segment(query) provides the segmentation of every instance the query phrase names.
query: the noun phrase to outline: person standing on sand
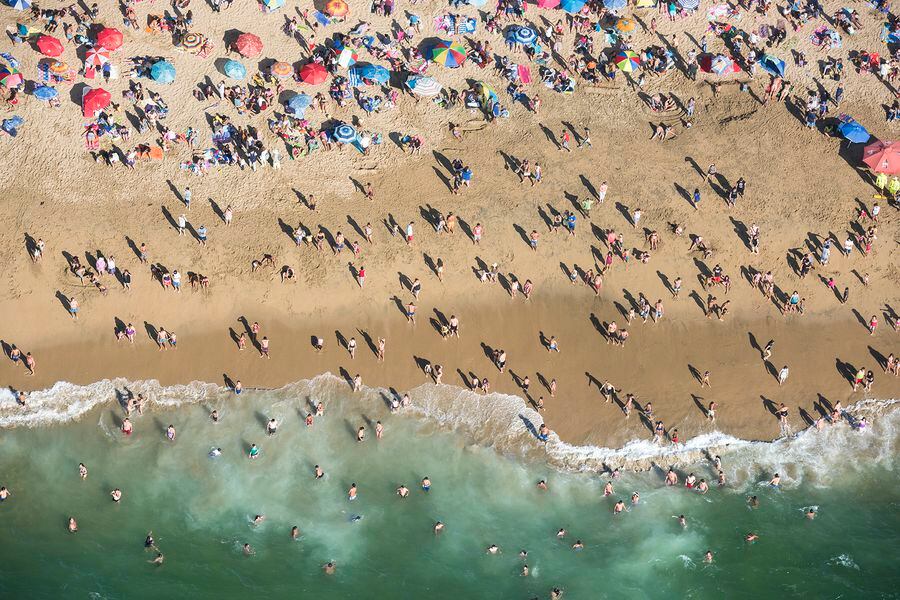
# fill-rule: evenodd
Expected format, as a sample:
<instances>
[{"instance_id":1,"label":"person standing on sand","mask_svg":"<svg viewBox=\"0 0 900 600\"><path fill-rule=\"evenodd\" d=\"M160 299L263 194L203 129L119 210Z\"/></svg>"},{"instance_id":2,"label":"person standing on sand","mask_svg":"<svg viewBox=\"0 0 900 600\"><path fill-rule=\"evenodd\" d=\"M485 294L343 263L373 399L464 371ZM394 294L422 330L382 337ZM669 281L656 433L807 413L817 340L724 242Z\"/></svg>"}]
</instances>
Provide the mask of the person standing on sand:
<instances>
[{"instance_id":1,"label":"person standing on sand","mask_svg":"<svg viewBox=\"0 0 900 600\"><path fill-rule=\"evenodd\" d=\"M783 366L778 375L778 382L780 386L784 384L787 380L789 375L789 369L787 365Z\"/></svg>"},{"instance_id":2,"label":"person standing on sand","mask_svg":"<svg viewBox=\"0 0 900 600\"><path fill-rule=\"evenodd\" d=\"M710 376L710 371L705 371L702 376L700 382L701 386L701 390L704 386L712 388L711 387Z\"/></svg>"}]
</instances>

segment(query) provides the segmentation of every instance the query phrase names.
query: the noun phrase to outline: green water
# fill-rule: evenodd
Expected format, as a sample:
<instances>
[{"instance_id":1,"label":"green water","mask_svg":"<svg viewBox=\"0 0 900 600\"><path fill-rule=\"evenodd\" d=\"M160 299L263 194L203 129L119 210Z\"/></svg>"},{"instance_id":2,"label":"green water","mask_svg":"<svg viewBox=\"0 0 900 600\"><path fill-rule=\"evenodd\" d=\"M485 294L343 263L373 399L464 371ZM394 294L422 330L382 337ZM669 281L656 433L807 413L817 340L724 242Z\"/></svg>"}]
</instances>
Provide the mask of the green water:
<instances>
[{"instance_id":1,"label":"green water","mask_svg":"<svg viewBox=\"0 0 900 600\"><path fill-rule=\"evenodd\" d=\"M117 431L123 412L107 401L70 424L5 430L0 438L0 480L14 495L0 506L0 595L5 598L284 597L367 598L547 598L552 587L564 588L566 598L732 598L769 596L807 598L897 598L900 588L895 559L900 549L900 485L893 470L894 439L877 458L837 454L836 465L820 464L832 455L786 457L809 448L787 446L776 451L788 481L782 490L759 484L771 475L765 463L774 451L749 448L723 457L731 483L704 496L680 488L665 488L658 473L626 474L614 482L615 495L603 498L604 478L591 474L560 474L540 461L503 456L469 436L438 429L429 418L390 414L377 394L351 399L344 385L331 379L274 392L245 392L240 398L206 391L202 402L177 407L180 391L158 394L160 402L135 420L135 434L127 439ZM894 438L892 416L865 432L829 432L828 442L863 435ZM310 429L303 425L309 399L325 401L328 412ZM161 567L148 562L156 555L142 543L149 529L166 559ZM277 436L266 437L263 423L273 415L282 422ZM714 479L708 465L684 466L701 477ZM262 446L261 458L250 461L245 455L251 442ZM177 441L166 442L163 431L170 422L178 428ZM613 516L613 503L621 497L629 507L627 514ZM359 484L359 500L349 502L345 493L352 482ZM374 439L374 419L386 424L385 439ZM410 498L399 499L394 491L401 482L411 489ZM324 575L321 566L331 559L338 565L335 575ZM354 431L366 424L368 440L357 444ZM803 508L818 505L818 518L806 521ZM78 519L78 534L65 531L69 515ZM751 511L745 499L757 493L762 506ZM485 548L494 542L503 549L500 556L486 555ZM417 484L426 474L434 482L427 494ZM108 493L118 486L125 494L120 505ZM79 461L90 469L86 482L78 477ZM328 474L317 482L312 475L315 463ZM762 537L751 545L742 540L749 530ZM215 406L223 419L216 425L207 416ZM702 563L706 548L716 553L713 564ZM438 519L447 529L436 537L431 528ZM689 527L682 529L673 516L684 513ZM206 455L216 445L224 455L213 460ZM632 490L642 495L637 507L629 503ZM256 513L267 517L259 527L250 523ZM536 489L540 478L549 481L549 492ZM292 525L300 528L300 540L289 538ZM570 548L576 538L585 542L584 551ZM255 554L244 556L242 544L250 542ZM555 536L561 526L570 532L563 540ZM519 575L525 561L531 576Z\"/></svg>"}]
</instances>

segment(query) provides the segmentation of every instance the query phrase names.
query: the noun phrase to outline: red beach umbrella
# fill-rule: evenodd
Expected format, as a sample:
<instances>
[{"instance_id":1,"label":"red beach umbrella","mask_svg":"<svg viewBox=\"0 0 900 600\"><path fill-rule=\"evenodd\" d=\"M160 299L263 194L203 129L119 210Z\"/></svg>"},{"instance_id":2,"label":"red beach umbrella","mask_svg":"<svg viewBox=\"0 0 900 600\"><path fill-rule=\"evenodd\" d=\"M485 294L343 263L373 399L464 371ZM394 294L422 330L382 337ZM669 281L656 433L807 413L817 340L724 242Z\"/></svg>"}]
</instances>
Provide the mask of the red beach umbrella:
<instances>
[{"instance_id":1,"label":"red beach umbrella","mask_svg":"<svg viewBox=\"0 0 900 600\"><path fill-rule=\"evenodd\" d=\"M37 41L38 50L44 55L52 57L58 57L63 53L64 49L62 42L58 39L54 37L46 35L41 35Z\"/></svg>"},{"instance_id":2,"label":"red beach umbrella","mask_svg":"<svg viewBox=\"0 0 900 600\"><path fill-rule=\"evenodd\" d=\"M83 115L88 118L93 117L95 112L108 106L111 100L111 96L109 92L102 88L96 88L88 91L83 97Z\"/></svg>"},{"instance_id":3,"label":"red beach umbrella","mask_svg":"<svg viewBox=\"0 0 900 600\"><path fill-rule=\"evenodd\" d=\"M237 38L235 46L238 52L245 57L253 57L257 56L262 52L263 44L259 37L251 33L243 33Z\"/></svg>"},{"instance_id":4,"label":"red beach umbrella","mask_svg":"<svg viewBox=\"0 0 900 600\"><path fill-rule=\"evenodd\" d=\"M121 47L123 43L123 35L119 30L112 28L105 28L98 33L96 38L97 44L110 51L113 51Z\"/></svg>"},{"instance_id":5,"label":"red beach umbrella","mask_svg":"<svg viewBox=\"0 0 900 600\"><path fill-rule=\"evenodd\" d=\"M308 63L299 70L300 77L303 82L313 85L321 84L327 79L328 73L324 66L318 63Z\"/></svg>"},{"instance_id":6,"label":"red beach umbrella","mask_svg":"<svg viewBox=\"0 0 900 600\"><path fill-rule=\"evenodd\" d=\"M879 140L865 147L863 151L863 161L869 168L878 173L893 174L900 174L900 142L894 141L885 141Z\"/></svg>"}]
</instances>

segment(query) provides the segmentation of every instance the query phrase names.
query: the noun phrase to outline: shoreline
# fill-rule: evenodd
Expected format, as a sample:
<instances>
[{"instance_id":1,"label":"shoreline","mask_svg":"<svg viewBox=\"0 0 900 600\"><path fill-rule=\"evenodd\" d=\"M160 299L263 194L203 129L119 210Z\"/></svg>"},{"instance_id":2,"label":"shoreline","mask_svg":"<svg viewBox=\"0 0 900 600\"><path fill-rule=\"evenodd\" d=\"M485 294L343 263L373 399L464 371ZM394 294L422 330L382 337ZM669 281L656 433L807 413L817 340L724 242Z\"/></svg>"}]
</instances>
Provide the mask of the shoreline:
<instances>
[{"instance_id":1,"label":"shoreline","mask_svg":"<svg viewBox=\"0 0 900 600\"><path fill-rule=\"evenodd\" d=\"M229 331L211 327L226 320L213 315L181 321L174 315L164 321L168 329L179 332L178 349L159 352L139 322L136 344L116 340L111 328L104 334L92 323L90 336L57 346L26 348L38 356L38 373L33 378L7 360L0 367L0 375L15 389L48 389L58 380L84 385L107 379L155 380L166 386L201 381L223 386L225 376L250 388L276 388L328 372L347 379L359 372L366 387L394 388L401 393L431 380L421 368L425 361L444 366L443 383L464 388L471 375L490 378L493 392L516 395L534 403L542 395L546 409L541 416L566 444L619 448L634 439L649 439L652 433L635 411L626 419L619 405L605 403L598 384L608 378L618 390L618 400L633 392L639 404L652 400L655 419L663 420L668 431L675 427L684 442L715 430L745 440L773 440L784 434L771 410L783 401L789 408L791 432L806 428L828 407L839 401L846 407L867 394L854 392L838 364L873 363L871 341L856 334L857 325L813 317L802 323L771 319L745 324L739 316L725 323L691 319L632 325L634 333L624 348L606 344L598 329L582 319L571 295L558 297L536 297L511 312L500 306L471 300L452 303L461 316L462 338L444 340L427 320L422 302L417 326L408 325L400 312L368 310L353 316L353 328L336 328L330 316L292 315L290 320L257 311L247 322L258 320L271 339L271 360L261 359L251 344L239 352ZM793 368L789 382L783 388L761 360L758 348L769 338L778 340L778 356L802 356L803 369ZM900 397L898 379L879 373L872 395L888 398ZM501 376L488 358L489 345L511 349L507 371ZM561 339L561 353L550 353L536 341L541 331L552 332ZM387 361L379 364L373 348L378 336L387 338ZM345 340L355 336L359 345L355 360L338 343L338 332ZM701 390L695 372L711 370L713 387ZM707 422L704 409L711 399L719 404L716 423ZM310 340L317 334L326 339L325 351L317 353ZM837 363L830 352L809 352L809 348L829 348L841 344ZM560 384L554 399L543 383L555 377ZM516 381L527 374L532 380L528 395ZM605 303L595 309L598 321L610 311ZM238 331L237 315L228 319ZM435 304L445 306L450 300L442 297ZM562 304L570 308L566 313L555 309Z\"/></svg>"}]
</instances>

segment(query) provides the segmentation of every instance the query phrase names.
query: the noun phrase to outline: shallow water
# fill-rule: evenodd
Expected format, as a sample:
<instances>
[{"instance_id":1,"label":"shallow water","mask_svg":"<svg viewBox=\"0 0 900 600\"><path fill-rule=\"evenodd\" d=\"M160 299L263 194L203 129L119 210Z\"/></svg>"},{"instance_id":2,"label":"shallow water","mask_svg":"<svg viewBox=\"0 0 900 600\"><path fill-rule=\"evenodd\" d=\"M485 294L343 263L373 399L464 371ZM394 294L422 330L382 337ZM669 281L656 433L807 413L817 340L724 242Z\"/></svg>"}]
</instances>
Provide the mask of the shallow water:
<instances>
[{"instance_id":1,"label":"shallow water","mask_svg":"<svg viewBox=\"0 0 900 600\"><path fill-rule=\"evenodd\" d=\"M0 482L14 493L0 508L0 595L11 598L91 598L255 596L280 597L298 593L338 598L545 598L556 585L570 598L779 597L827 598L896 597L900 582L894 560L900 549L900 484L893 469L898 411L879 410L864 434L841 426L772 444L732 443L722 455L730 485L705 495L663 486L661 472L627 473L614 482L615 495L603 498L604 476L557 470L617 460L612 450L569 447L553 439L546 449L527 430L536 417L510 396L479 397L450 387L414 389L412 409L391 416L378 389L352 398L341 380L327 376L274 391L248 391L237 398L209 384L163 388L150 383L131 386L152 399L148 412L135 420L135 434L127 439L118 432L122 414L114 399L126 382L103 382L85 388L63 385L32 396L26 416L2 398L0 423L32 425L5 430L0 437ZM308 429L303 422L310 400L326 402L326 415ZM166 559L162 567L148 563L156 554L143 547L149 529ZM679 468L709 479L715 478L709 463ZM266 437L263 425L273 415L282 423L277 436ZM764 485L775 469L785 477L781 490ZM261 445L262 457L250 461L245 455L251 442ZM641 441L619 456L654 452ZM359 483L359 500L349 503L345 493L352 482ZM166 442L163 431L170 422L178 428L177 441ZM613 516L613 503L621 498L629 505L627 514ZM365 443L355 443L355 429L364 423L369 434ZM385 439L374 439L374 420L386 423ZM73 535L65 527L68 516L76 516L81 531ZM326 576L320 567L331 559L338 564L336 575ZM411 489L410 498L399 499L394 491L401 482ZM326 478L316 482L311 474L316 463L326 469ZM751 493L760 497L761 507L751 511L745 500ZM447 523L445 532L436 537L431 528L437 519ZM427 494L417 484L426 474L434 482ZM125 493L118 506L108 495L117 486ZM804 519L804 507L819 507L815 521ZM214 445L223 448L223 456L211 460L206 454ZM491 542L503 548L499 557L484 553ZM79 461L90 468L87 481L78 478ZM749 530L762 536L755 544L742 541ZM207 416L214 406L223 417L216 425ZM716 553L713 564L702 563L706 548ZM689 526L682 530L674 516L686 514ZM267 517L259 527L249 522L256 513ZM301 539L290 540L291 525L299 526ZM641 492L640 504L630 505L631 491ZM255 555L243 556L241 546L250 542ZM585 542L584 551L570 549L576 538ZM535 488L539 479L547 479L550 491ZM532 569L529 577L519 576L524 561ZM560 526L570 533L560 541L555 536ZM66 424L35 425L76 417ZM526 562L516 555L527 548Z\"/></svg>"}]
</instances>

